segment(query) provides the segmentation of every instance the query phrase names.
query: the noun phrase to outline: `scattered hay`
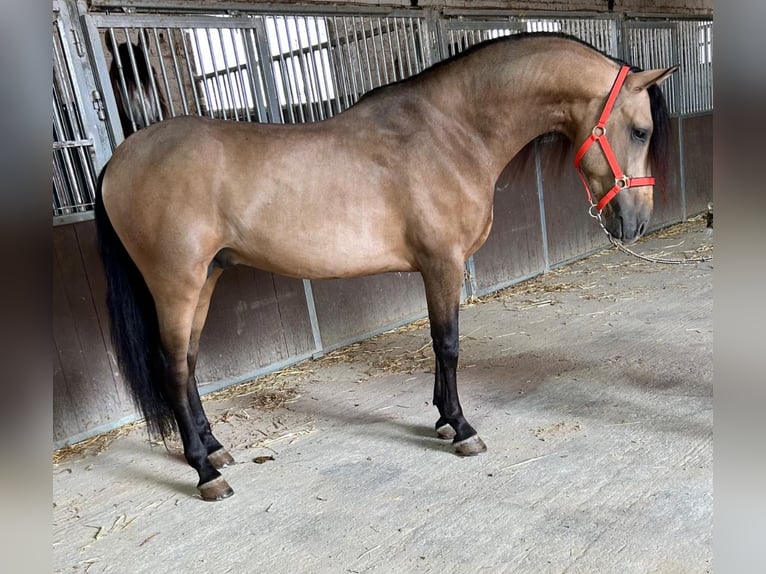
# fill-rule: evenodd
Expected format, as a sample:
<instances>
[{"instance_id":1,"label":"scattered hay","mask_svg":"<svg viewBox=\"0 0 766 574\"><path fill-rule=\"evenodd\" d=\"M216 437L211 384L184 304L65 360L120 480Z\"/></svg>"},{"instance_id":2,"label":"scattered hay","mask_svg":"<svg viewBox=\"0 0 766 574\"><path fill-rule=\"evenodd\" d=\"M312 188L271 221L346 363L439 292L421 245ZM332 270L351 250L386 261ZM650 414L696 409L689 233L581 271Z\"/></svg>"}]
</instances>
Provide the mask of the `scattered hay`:
<instances>
[{"instance_id":1,"label":"scattered hay","mask_svg":"<svg viewBox=\"0 0 766 574\"><path fill-rule=\"evenodd\" d=\"M99 434L74 444L66 446L54 451L52 458L53 464L62 464L76 457L96 456L106 451L109 446L118 438L126 435L135 429L145 425L144 421L138 421L121 426L118 428Z\"/></svg>"},{"instance_id":2,"label":"scattered hay","mask_svg":"<svg viewBox=\"0 0 766 574\"><path fill-rule=\"evenodd\" d=\"M309 368L310 363L306 360L300 364L271 373L207 394L202 398L203 402L210 401L218 401L248 397L248 405L262 410L273 411L283 406L287 403L295 400L299 397L298 386L314 373L313 369Z\"/></svg>"}]
</instances>

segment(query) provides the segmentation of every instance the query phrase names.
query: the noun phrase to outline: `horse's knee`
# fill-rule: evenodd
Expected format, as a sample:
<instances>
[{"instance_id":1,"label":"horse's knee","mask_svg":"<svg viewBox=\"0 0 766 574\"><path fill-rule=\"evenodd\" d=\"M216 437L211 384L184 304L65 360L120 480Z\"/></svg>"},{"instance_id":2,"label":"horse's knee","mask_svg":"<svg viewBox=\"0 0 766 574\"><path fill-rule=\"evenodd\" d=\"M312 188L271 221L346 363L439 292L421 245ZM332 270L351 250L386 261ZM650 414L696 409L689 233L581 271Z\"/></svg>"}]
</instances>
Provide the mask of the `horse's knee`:
<instances>
[{"instance_id":1,"label":"horse's knee","mask_svg":"<svg viewBox=\"0 0 766 574\"><path fill-rule=\"evenodd\" d=\"M445 368L450 368L456 365L459 353L459 346L457 337L441 337L433 339L433 347L436 358Z\"/></svg>"}]
</instances>

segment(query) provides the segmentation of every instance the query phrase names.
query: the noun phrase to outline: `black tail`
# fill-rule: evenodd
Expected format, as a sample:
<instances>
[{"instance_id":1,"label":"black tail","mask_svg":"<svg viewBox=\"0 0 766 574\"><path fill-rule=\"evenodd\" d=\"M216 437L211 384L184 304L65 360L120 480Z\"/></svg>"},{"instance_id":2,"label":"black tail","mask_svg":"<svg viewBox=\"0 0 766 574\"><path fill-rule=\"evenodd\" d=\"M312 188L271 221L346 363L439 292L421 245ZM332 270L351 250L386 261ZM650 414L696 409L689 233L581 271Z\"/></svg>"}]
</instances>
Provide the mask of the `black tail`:
<instances>
[{"instance_id":1,"label":"black tail","mask_svg":"<svg viewBox=\"0 0 766 574\"><path fill-rule=\"evenodd\" d=\"M102 183L108 164L101 172L97 184L95 202L95 219L99 249L107 280L107 305L111 321L110 331L119 366L133 400L146 420L150 435L165 437L172 433L176 427L172 412L160 388L165 370L165 359L161 346L155 304L141 273L122 244L113 227L102 202Z\"/></svg>"}]
</instances>

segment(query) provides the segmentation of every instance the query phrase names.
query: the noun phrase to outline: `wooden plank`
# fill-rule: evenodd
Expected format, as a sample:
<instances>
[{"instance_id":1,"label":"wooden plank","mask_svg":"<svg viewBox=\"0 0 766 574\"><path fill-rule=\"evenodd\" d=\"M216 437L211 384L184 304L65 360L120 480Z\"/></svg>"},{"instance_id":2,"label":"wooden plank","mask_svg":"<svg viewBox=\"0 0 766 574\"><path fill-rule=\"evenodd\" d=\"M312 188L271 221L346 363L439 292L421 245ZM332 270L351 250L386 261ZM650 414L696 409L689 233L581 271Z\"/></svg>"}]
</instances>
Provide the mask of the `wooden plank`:
<instances>
[{"instance_id":1,"label":"wooden plank","mask_svg":"<svg viewBox=\"0 0 766 574\"><path fill-rule=\"evenodd\" d=\"M540 210L533 155L531 159L519 157L510 163L502 173L496 185L493 214L494 214L493 227L485 244L474 256L475 279L478 292L486 292L497 286L544 270L545 265Z\"/></svg>"},{"instance_id":2,"label":"wooden plank","mask_svg":"<svg viewBox=\"0 0 766 574\"><path fill-rule=\"evenodd\" d=\"M369 277L316 281L312 283L323 344L327 347L342 343L426 312L425 294L419 273L388 273Z\"/></svg>"},{"instance_id":3,"label":"wooden plank","mask_svg":"<svg viewBox=\"0 0 766 574\"><path fill-rule=\"evenodd\" d=\"M134 410L130 402L130 398L116 363L116 356L112 345L110 331L110 320L106 303L107 289L106 277L101 259L98 251L95 222L87 221L74 226L78 239L78 243L84 266L100 331L102 344L113 376L112 378L104 377L103 384L125 407L123 411L127 414Z\"/></svg>"},{"instance_id":4,"label":"wooden plank","mask_svg":"<svg viewBox=\"0 0 766 574\"><path fill-rule=\"evenodd\" d=\"M693 215L707 209L707 204L713 200L713 114L683 118L683 137L686 189L687 214Z\"/></svg>"},{"instance_id":5,"label":"wooden plank","mask_svg":"<svg viewBox=\"0 0 766 574\"><path fill-rule=\"evenodd\" d=\"M679 122L678 118L672 118L669 148L667 152L668 163L665 181L658 180L654 192L654 210L649 226L650 231L681 221L683 217L683 202L680 171Z\"/></svg>"},{"instance_id":6,"label":"wooden plank","mask_svg":"<svg viewBox=\"0 0 766 574\"><path fill-rule=\"evenodd\" d=\"M571 144L559 140L554 142L545 143L540 146L542 179L550 266L553 266L608 244L605 234L598 224L588 214L589 205L586 192L573 165L575 150Z\"/></svg>"},{"instance_id":7,"label":"wooden plank","mask_svg":"<svg viewBox=\"0 0 766 574\"><path fill-rule=\"evenodd\" d=\"M52 304L53 318L52 325L54 348L53 373L53 437L56 441L64 439L81 431L75 414L77 409L71 398L68 387L68 378L72 378L73 384L81 377L84 370L82 353L77 341L74 319L66 297L60 265L54 250L52 281Z\"/></svg>"},{"instance_id":8,"label":"wooden plank","mask_svg":"<svg viewBox=\"0 0 766 574\"><path fill-rule=\"evenodd\" d=\"M54 228L53 241L56 273L54 327L54 344L61 362L61 375L53 380L66 388L54 390L55 397L64 393L69 397L68 407L57 408L53 413L57 418L53 426L62 432L66 432L66 436L53 436L57 440L90 429L130 413L133 409L124 402L116 391L111 367L85 269L75 226Z\"/></svg>"},{"instance_id":9,"label":"wooden plank","mask_svg":"<svg viewBox=\"0 0 766 574\"><path fill-rule=\"evenodd\" d=\"M243 266L239 266L224 272L214 292L206 326L202 335L197 373L200 384L209 383L232 378L309 351L314 347L304 298L302 284L299 280L282 278L276 279L272 274Z\"/></svg>"}]
</instances>

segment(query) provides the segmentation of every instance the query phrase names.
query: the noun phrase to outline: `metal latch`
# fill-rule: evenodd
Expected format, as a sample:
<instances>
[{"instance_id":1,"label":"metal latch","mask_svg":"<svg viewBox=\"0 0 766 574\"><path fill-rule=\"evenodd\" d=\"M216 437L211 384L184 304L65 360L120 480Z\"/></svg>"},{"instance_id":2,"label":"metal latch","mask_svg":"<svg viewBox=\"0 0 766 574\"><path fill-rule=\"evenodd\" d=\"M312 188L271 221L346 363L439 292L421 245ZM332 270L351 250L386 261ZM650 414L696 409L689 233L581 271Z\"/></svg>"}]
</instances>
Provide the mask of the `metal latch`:
<instances>
[{"instance_id":1,"label":"metal latch","mask_svg":"<svg viewBox=\"0 0 766 574\"><path fill-rule=\"evenodd\" d=\"M97 114L99 120L105 121L106 117L104 106L104 102L102 96L98 90L93 90L91 94L91 98L93 103L93 107Z\"/></svg>"}]
</instances>

